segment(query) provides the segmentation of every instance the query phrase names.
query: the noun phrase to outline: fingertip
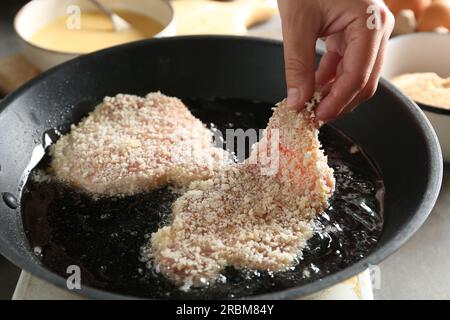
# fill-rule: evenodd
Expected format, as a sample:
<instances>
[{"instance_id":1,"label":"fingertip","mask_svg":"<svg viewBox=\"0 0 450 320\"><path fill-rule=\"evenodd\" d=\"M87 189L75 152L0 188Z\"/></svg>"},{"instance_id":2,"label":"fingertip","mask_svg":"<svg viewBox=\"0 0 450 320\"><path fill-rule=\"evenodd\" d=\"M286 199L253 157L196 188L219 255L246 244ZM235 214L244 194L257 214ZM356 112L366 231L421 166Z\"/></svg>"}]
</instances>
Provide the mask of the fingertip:
<instances>
[{"instance_id":1,"label":"fingertip","mask_svg":"<svg viewBox=\"0 0 450 320\"><path fill-rule=\"evenodd\" d=\"M306 106L307 103L310 102L313 97L313 96L315 89L314 81L308 81L310 82L304 81L304 85L301 89L302 97L301 95L300 102L300 110L303 110Z\"/></svg>"},{"instance_id":2,"label":"fingertip","mask_svg":"<svg viewBox=\"0 0 450 320\"><path fill-rule=\"evenodd\" d=\"M287 101L286 101L288 108L294 109L298 109L300 105L301 93L299 88L289 88L287 92Z\"/></svg>"},{"instance_id":3,"label":"fingertip","mask_svg":"<svg viewBox=\"0 0 450 320\"><path fill-rule=\"evenodd\" d=\"M303 80L303 85L299 85L298 87L292 87L288 88L287 93L287 98L286 102L288 107L295 110L300 111L304 109L307 102L311 100L314 92L314 82L309 83L305 80Z\"/></svg>"},{"instance_id":4,"label":"fingertip","mask_svg":"<svg viewBox=\"0 0 450 320\"><path fill-rule=\"evenodd\" d=\"M316 128L319 129L325 124L325 122L316 118L315 121Z\"/></svg>"},{"instance_id":5,"label":"fingertip","mask_svg":"<svg viewBox=\"0 0 450 320\"><path fill-rule=\"evenodd\" d=\"M324 122L324 123L328 122L328 115L324 114L325 113L318 111L321 109L317 109L315 112L316 120L317 123Z\"/></svg>"},{"instance_id":6,"label":"fingertip","mask_svg":"<svg viewBox=\"0 0 450 320\"><path fill-rule=\"evenodd\" d=\"M339 112L333 109L328 108L320 103L315 112L316 120L319 122L327 123L337 118Z\"/></svg>"}]
</instances>

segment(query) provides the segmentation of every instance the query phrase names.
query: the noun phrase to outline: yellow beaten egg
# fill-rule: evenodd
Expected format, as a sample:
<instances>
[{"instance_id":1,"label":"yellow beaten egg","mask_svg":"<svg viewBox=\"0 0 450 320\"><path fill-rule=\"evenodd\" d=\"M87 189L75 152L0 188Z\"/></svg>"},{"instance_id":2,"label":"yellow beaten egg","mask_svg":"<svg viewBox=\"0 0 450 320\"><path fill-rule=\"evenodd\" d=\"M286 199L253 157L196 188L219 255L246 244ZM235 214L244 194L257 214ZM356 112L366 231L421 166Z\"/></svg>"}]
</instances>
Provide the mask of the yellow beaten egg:
<instances>
[{"instance_id":1,"label":"yellow beaten egg","mask_svg":"<svg viewBox=\"0 0 450 320\"><path fill-rule=\"evenodd\" d=\"M150 38L164 29L161 24L147 16L129 11L123 11L119 10L116 12L130 24L130 28L119 31L115 31L109 18L104 14L98 11L89 11L81 13L79 28L73 27L69 27L68 20L68 16L63 16L51 22L36 32L31 38L31 43L40 47L52 50L78 54L87 53L113 46L133 41Z\"/></svg>"}]
</instances>

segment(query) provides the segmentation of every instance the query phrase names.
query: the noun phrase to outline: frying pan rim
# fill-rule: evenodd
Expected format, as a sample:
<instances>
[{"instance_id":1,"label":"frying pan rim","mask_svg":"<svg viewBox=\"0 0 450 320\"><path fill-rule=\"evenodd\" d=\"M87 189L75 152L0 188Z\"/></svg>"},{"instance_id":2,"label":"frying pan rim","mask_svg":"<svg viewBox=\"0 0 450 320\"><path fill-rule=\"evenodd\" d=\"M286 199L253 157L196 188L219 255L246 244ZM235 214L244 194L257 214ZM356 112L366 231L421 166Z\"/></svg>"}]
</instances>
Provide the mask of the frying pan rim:
<instances>
[{"instance_id":1,"label":"frying pan rim","mask_svg":"<svg viewBox=\"0 0 450 320\"><path fill-rule=\"evenodd\" d=\"M438 196L442 181L443 171L442 153L435 133L430 123L421 109L411 100L405 96L396 88L386 80L381 79L379 86L400 102L408 107L413 122L421 128L424 139L428 142L426 150L430 158L427 169L429 174L427 183L425 187L427 191L418 207L414 216L397 231L397 235L383 246L372 251L367 257L340 271L308 284L266 294L245 297L242 299L285 299L308 295L340 282L365 270L368 266L377 264L399 249L419 229L430 213ZM147 39L99 51L79 57L50 69L23 85L0 101L0 120L7 107L31 87L69 65L80 63L85 60L102 58L102 57L127 48L138 47L160 42L209 40L210 41L235 41L275 46L282 46L282 42L278 40L246 36L212 35L196 35L192 36L182 36L163 38ZM43 265L26 263L20 255L12 249L0 244L0 253L12 262L24 270L61 288L66 288L66 279L59 275L47 269ZM142 298L110 292L84 285L80 290L74 292L83 296L100 299L142 299ZM5 243L2 235L0 234L1 243ZM317 54L321 54L320 50Z\"/></svg>"}]
</instances>

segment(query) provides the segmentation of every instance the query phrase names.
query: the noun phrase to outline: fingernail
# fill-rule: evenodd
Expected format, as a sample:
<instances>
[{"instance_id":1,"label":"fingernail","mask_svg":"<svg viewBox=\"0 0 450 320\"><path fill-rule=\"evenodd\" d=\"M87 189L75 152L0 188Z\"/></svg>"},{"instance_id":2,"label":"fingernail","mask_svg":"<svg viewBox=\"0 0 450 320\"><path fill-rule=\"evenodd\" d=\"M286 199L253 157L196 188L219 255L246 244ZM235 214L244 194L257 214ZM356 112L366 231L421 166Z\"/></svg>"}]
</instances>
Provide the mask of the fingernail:
<instances>
[{"instance_id":1,"label":"fingernail","mask_svg":"<svg viewBox=\"0 0 450 320\"><path fill-rule=\"evenodd\" d=\"M297 88L289 88L287 94L287 105L289 108L293 108L293 109L298 107L300 98L300 90Z\"/></svg>"}]
</instances>

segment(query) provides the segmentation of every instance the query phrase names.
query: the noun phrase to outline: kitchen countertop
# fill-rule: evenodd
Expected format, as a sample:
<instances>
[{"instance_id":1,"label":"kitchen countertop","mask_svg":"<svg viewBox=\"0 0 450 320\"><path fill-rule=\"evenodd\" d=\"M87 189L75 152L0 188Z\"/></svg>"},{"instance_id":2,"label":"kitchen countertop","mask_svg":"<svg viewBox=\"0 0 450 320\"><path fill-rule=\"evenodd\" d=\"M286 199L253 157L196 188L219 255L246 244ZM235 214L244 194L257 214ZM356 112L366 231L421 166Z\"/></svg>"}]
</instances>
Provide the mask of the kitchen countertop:
<instances>
[{"instance_id":1,"label":"kitchen countertop","mask_svg":"<svg viewBox=\"0 0 450 320\"><path fill-rule=\"evenodd\" d=\"M450 165L445 165L444 170L444 177L441 191L435 207L427 220L419 230L402 248L379 265L381 272L381 284L380 289L374 289L375 299L450 299L450 252L449 248L450 240Z\"/></svg>"},{"instance_id":2,"label":"kitchen countertop","mask_svg":"<svg viewBox=\"0 0 450 320\"><path fill-rule=\"evenodd\" d=\"M381 286L374 290L375 299L450 299L450 251L448 247L450 243L450 166L446 165L444 169L444 179L442 189L436 205L427 221L408 243L403 246L400 250L380 264ZM0 4L0 58L20 50L12 27L12 19L14 14L21 5L16 1L7 1ZM281 39L281 31L279 18L277 16L268 22L254 28L248 33L251 35Z\"/></svg>"}]
</instances>

